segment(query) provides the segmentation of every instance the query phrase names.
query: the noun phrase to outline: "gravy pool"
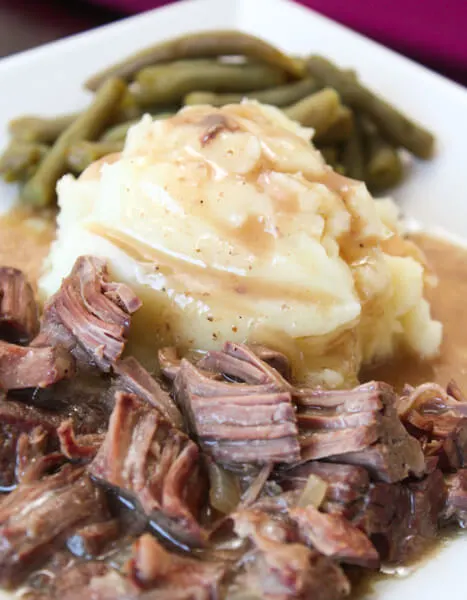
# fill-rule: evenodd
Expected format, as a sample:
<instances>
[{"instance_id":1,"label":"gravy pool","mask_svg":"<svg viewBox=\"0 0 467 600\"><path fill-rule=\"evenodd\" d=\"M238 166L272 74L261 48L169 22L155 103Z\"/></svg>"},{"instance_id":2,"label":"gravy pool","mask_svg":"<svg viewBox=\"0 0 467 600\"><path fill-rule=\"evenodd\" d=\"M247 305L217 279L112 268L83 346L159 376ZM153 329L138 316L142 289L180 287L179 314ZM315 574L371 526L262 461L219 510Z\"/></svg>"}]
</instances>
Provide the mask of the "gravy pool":
<instances>
[{"instance_id":1,"label":"gravy pool","mask_svg":"<svg viewBox=\"0 0 467 600\"><path fill-rule=\"evenodd\" d=\"M435 381L444 387L453 378L462 390L467 390L467 333L465 323L465 308L467 300L467 249L451 243L443 239L424 234L415 234L410 237L426 255L427 262L438 278L438 285L434 288L428 289L426 295L431 305L432 316L443 323L443 339L440 356L431 361L421 361L409 356L402 356L378 366L364 369L361 374L362 381L373 379L385 381L393 385L400 390L406 382L415 385L430 381Z\"/></svg>"}]
</instances>

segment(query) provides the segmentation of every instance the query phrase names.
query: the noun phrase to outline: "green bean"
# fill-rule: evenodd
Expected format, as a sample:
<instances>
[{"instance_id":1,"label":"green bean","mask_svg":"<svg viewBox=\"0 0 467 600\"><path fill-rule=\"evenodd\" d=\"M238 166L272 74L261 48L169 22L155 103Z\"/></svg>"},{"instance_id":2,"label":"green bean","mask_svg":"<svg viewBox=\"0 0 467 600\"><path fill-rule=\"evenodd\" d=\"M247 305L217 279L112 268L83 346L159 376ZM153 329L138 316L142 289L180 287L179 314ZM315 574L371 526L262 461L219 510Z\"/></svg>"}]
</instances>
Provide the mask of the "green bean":
<instances>
[{"instance_id":1,"label":"green bean","mask_svg":"<svg viewBox=\"0 0 467 600\"><path fill-rule=\"evenodd\" d=\"M15 139L26 142L48 144L53 144L60 135L79 117L81 113L74 113L55 117L44 117L32 115L28 115L11 120L9 124L9 132ZM143 113L142 109L138 105L133 97L127 89L124 95L120 105L115 112L113 119L116 124L141 117Z\"/></svg>"},{"instance_id":2,"label":"green bean","mask_svg":"<svg viewBox=\"0 0 467 600\"><path fill-rule=\"evenodd\" d=\"M352 134L344 145L342 153L342 163L345 169L345 172L348 177L361 181L365 179L365 161L363 144L361 126L359 119L356 119L355 126Z\"/></svg>"},{"instance_id":3,"label":"green bean","mask_svg":"<svg viewBox=\"0 0 467 600\"><path fill-rule=\"evenodd\" d=\"M253 64L237 65L204 60L202 61L182 61L143 69L137 74L136 82L132 87L132 92L138 104L144 106L173 104L181 101L185 95L196 89L219 92L246 92L256 89L267 88L284 82L284 73L265 65Z\"/></svg>"},{"instance_id":4,"label":"green bean","mask_svg":"<svg viewBox=\"0 0 467 600\"><path fill-rule=\"evenodd\" d=\"M394 186L400 182L403 176L403 165L397 149L387 142L379 133L375 125L371 121L362 119L362 132L367 158L365 169L365 180L370 190L376 192L382 191Z\"/></svg>"},{"instance_id":5,"label":"green bean","mask_svg":"<svg viewBox=\"0 0 467 600\"><path fill-rule=\"evenodd\" d=\"M335 120L340 102L339 96L335 90L327 88L307 97L293 105L284 109L285 114L290 118L300 123L305 126L314 128L317 137L324 132L327 131Z\"/></svg>"},{"instance_id":6,"label":"green bean","mask_svg":"<svg viewBox=\"0 0 467 600\"><path fill-rule=\"evenodd\" d=\"M354 116L352 111L347 107L340 104L334 121L326 131L316 136L314 141L322 145L336 144L339 143L344 142L349 139L353 131L354 125Z\"/></svg>"},{"instance_id":7,"label":"green bean","mask_svg":"<svg viewBox=\"0 0 467 600\"><path fill-rule=\"evenodd\" d=\"M434 154L434 137L430 132L409 119L397 109L365 87L359 82L341 70L325 58L318 56L311 56L307 63L309 73L323 84L334 88L338 91L344 103L370 117L384 136L396 146L402 146L419 158L428 159Z\"/></svg>"},{"instance_id":8,"label":"green bean","mask_svg":"<svg viewBox=\"0 0 467 600\"><path fill-rule=\"evenodd\" d=\"M85 170L89 165L105 156L122 151L124 145L122 141L105 141L95 142L81 141L71 145L67 153L67 163L70 170L76 174L79 174Z\"/></svg>"},{"instance_id":9,"label":"green bean","mask_svg":"<svg viewBox=\"0 0 467 600\"><path fill-rule=\"evenodd\" d=\"M113 113L118 106L127 88L123 81L116 79L110 79L98 91L93 102L59 137L40 165L36 173L27 183L23 189L22 198L26 203L36 206L46 206L52 203L55 197L55 186L58 179L67 171L67 153L71 145L77 141L97 139L112 117Z\"/></svg>"},{"instance_id":10,"label":"green bean","mask_svg":"<svg viewBox=\"0 0 467 600\"><path fill-rule=\"evenodd\" d=\"M129 129L134 125L139 122L139 119L134 119L114 126L107 130L101 137L101 141L110 142L120 141L124 141ZM157 113L152 115L153 119L163 119L168 118L174 114L170 112L166 112L162 113Z\"/></svg>"},{"instance_id":11,"label":"green bean","mask_svg":"<svg viewBox=\"0 0 467 600\"><path fill-rule=\"evenodd\" d=\"M9 133L16 139L24 142L37 143L41 143L45 144L54 143L58 136L75 121L79 115L76 113L55 117L23 116L10 121L9 126Z\"/></svg>"},{"instance_id":12,"label":"green bean","mask_svg":"<svg viewBox=\"0 0 467 600\"><path fill-rule=\"evenodd\" d=\"M185 105L191 105L208 104L217 107L241 102L245 97L256 100L262 103L282 107L290 105L319 90L320 87L313 78L304 78L306 79L264 90L256 90L243 94L218 94L207 92L196 91L186 95L183 101Z\"/></svg>"},{"instance_id":13,"label":"green bean","mask_svg":"<svg viewBox=\"0 0 467 600\"><path fill-rule=\"evenodd\" d=\"M49 147L43 144L38 144L13 140L0 157L0 173L6 182L20 181L25 181L37 167L48 151Z\"/></svg>"},{"instance_id":14,"label":"green bean","mask_svg":"<svg viewBox=\"0 0 467 600\"><path fill-rule=\"evenodd\" d=\"M295 77L301 77L304 71L302 62L294 60L270 44L257 37L242 32L227 30L209 31L186 35L151 46L132 55L122 61L107 68L88 79L85 85L88 89L95 91L103 81L112 76L118 76L128 81L140 70L151 65L189 58L199 58L225 56L229 55L236 56L241 55L264 63Z\"/></svg>"}]
</instances>

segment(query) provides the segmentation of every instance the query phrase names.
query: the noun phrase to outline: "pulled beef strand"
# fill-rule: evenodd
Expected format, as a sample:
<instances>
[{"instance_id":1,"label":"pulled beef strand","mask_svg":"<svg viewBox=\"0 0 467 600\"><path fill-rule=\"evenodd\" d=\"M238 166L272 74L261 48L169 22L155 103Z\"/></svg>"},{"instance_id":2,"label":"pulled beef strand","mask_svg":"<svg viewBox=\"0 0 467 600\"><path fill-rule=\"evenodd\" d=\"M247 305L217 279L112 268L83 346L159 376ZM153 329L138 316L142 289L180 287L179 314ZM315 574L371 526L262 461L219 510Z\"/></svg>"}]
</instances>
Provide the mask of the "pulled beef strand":
<instances>
[{"instance_id":1,"label":"pulled beef strand","mask_svg":"<svg viewBox=\"0 0 467 600\"><path fill-rule=\"evenodd\" d=\"M72 377L74 372L74 359L66 349L60 346L52 347L24 347L0 341L0 388L7 390L15 390L29 388L43 388L48 387L63 379Z\"/></svg>"},{"instance_id":2,"label":"pulled beef strand","mask_svg":"<svg viewBox=\"0 0 467 600\"><path fill-rule=\"evenodd\" d=\"M118 392L108 431L99 452L87 469L94 478L115 488L124 496L128 496L136 501L148 518L163 524L173 538L191 546L201 545L204 540L204 533L196 518L201 506L207 485L200 463L198 447L183 433L166 422L159 412L133 395L125 392Z\"/></svg>"},{"instance_id":3,"label":"pulled beef strand","mask_svg":"<svg viewBox=\"0 0 467 600\"><path fill-rule=\"evenodd\" d=\"M157 540L151 534L145 534L135 541L133 548L133 555L125 568L129 578L138 588L147 589L156 588L156 593L149 598L170 598L174 600L187 600L191 598L202 600L208 600L219 597L219 587L228 567L228 565L220 562L204 561L177 555L167 552Z\"/></svg>"},{"instance_id":4,"label":"pulled beef strand","mask_svg":"<svg viewBox=\"0 0 467 600\"><path fill-rule=\"evenodd\" d=\"M166 420L176 428L184 430L184 423L182 417L174 402L167 391L163 390L159 383L150 375L134 357L128 357L115 363L114 367L114 371L119 377L117 383L118 386L131 392L142 398L155 407L163 416Z\"/></svg>"},{"instance_id":5,"label":"pulled beef strand","mask_svg":"<svg viewBox=\"0 0 467 600\"><path fill-rule=\"evenodd\" d=\"M45 304L39 336L33 341L33 346L62 345L73 352L79 363L86 363L91 359L102 371L107 372L123 352L130 325L131 315L141 306L141 302L126 285L110 282L106 264L103 260L90 256L83 256L77 259L70 275L64 279L60 288Z\"/></svg>"},{"instance_id":6,"label":"pulled beef strand","mask_svg":"<svg viewBox=\"0 0 467 600\"><path fill-rule=\"evenodd\" d=\"M0 267L0 340L4 340L10 342L24 345L30 342L38 332L39 326L38 309L35 300L33 291L31 286L22 272L17 269L10 267Z\"/></svg>"}]
</instances>

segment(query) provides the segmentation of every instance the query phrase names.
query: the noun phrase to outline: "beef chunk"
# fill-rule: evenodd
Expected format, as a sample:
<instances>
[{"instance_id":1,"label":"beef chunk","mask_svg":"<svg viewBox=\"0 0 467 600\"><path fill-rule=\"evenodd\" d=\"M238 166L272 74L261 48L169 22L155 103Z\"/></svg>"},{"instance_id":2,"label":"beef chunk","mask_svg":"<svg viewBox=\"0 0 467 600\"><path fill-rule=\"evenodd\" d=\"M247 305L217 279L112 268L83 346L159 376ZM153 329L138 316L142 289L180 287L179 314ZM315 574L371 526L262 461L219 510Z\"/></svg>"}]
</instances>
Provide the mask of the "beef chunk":
<instances>
[{"instance_id":1,"label":"beef chunk","mask_svg":"<svg viewBox=\"0 0 467 600\"><path fill-rule=\"evenodd\" d=\"M445 505L446 497L446 489L442 474L439 470L435 470L423 480L400 484L375 483L371 485L367 499L367 504L360 518L355 518L355 523L365 531L378 550L382 559L394 563L402 563L413 556L431 540L437 535L440 518Z\"/></svg>"},{"instance_id":2,"label":"beef chunk","mask_svg":"<svg viewBox=\"0 0 467 600\"><path fill-rule=\"evenodd\" d=\"M182 417L179 411L175 405L168 392L162 389L160 385L142 366L134 357L129 357L116 363L114 368L115 372L119 377L117 381L117 386L137 395L145 400L156 408L168 422L178 429L183 429L184 425Z\"/></svg>"},{"instance_id":3,"label":"beef chunk","mask_svg":"<svg viewBox=\"0 0 467 600\"><path fill-rule=\"evenodd\" d=\"M118 489L119 493L134 499L151 521L158 524L176 539L193 545L203 543L203 532L196 519L207 487L200 465L198 447L183 433L171 427L157 411L131 394L121 392L116 394L116 404L110 420L108 432L96 457L89 467L89 472L97 479Z\"/></svg>"},{"instance_id":4,"label":"beef chunk","mask_svg":"<svg viewBox=\"0 0 467 600\"><path fill-rule=\"evenodd\" d=\"M443 515L443 520L457 522L461 527L465 528L467 525L467 469L461 469L456 473L446 477L447 497L445 511Z\"/></svg>"},{"instance_id":5,"label":"beef chunk","mask_svg":"<svg viewBox=\"0 0 467 600\"><path fill-rule=\"evenodd\" d=\"M467 401L463 396L455 383L451 382L446 390L437 384L431 383L422 384L416 388L407 388L405 394L400 399L398 405L398 411L403 422L412 433L421 440L426 457L437 457L439 467L446 471L451 471L467 466Z\"/></svg>"},{"instance_id":6,"label":"beef chunk","mask_svg":"<svg viewBox=\"0 0 467 600\"><path fill-rule=\"evenodd\" d=\"M235 531L239 537L249 539L252 545L249 560L245 562L244 572L240 573L234 585L242 589L248 589L252 594L262 598L289 600L313 598L315 600L337 600L349 594L350 585L341 569L333 561L319 553L297 542L295 531L282 519L275 518L261 511L253 510L245 510L233 515Z\"/></svg>"},{"instance_id":7,"label":"beef chunk","mask_svg":"<svg viewBox=\"0 0 467 600\"><path fill-rule=\"evenodd\" d=\"M78 258L71 273L63 282L59 290L45 305L40 334L32 343L37 346L48 345L62 345L71 350L81 365L86 365L90 360L103 371L108 371L123 352L130 324L130 317L141 305L140 301L126 285L110 282L105 262L95 257L83 256Z\"/></svg>"},{"instance_id":8,"label":"beef chunk","mask_svg":"<svg viewBox=\"0 0 467 600\"><path fill-rule=\"evenodd\" d=\"M375 479L390 482L402 480L411 473L420 476L425 470L425 463L421 447L418 441L409 435L398 418L395 407L395 394L392 388L386 384L372 382L348 391L329 391L300 389L293 393L298 406L298 421L302 435L301 443L303 459L330 459L340 463L354 464L364 466Z\"/></svg>"},{"instance_id":9,"label":"beef chunk","mask_svg":"<svg viewBox=\"0 0 467 600\"><path fill-rule=\"evenodd\" d=\"M328 514L321 512L310 504L305 508L293 508L288 513L298 525L301 539L306 543L315 548L324 555L345 563L354 564L369 568L377 568L379 564L379 555L375 548L364 533L339 514Z\"/></svg>"},{"instance_id":10,"label":"beef chunk","mask_svg":"<svg viewBox=\"0 0 467 600\"><path fill-rule=\"evenodd\" d=\"M241 466L247 463L262 464L266 463L295 462L299 459L299 448L294 409L292 405L290 393L286 391L274 391L269 383L265 382L254 385L218 381L207 377L199 370L184 359L175 381L175 394L177 401L188 417L192 428L196 433L204 450L220 463L236 466Z\"/></svg>"},{"instance_id":11,"label":"beef chunk","mask_svg":"<svg viewBox=\"0 0 467 600\"><path fill-rule=\"evenodd\" d=\"M38 312L32 288L21 271L10 267L0 267L0 340L4 340L12 343L27 344L37 333L39 326Z\"/></svg>"},{"instance_id":12,"label":"beef chunk","mask_svg":"<svg viewBox=\"0 0 467 600\"><path fill-rule=\"evenodd\" d=\"M280 485L286 490L295 490L304 488L310 475L314 475L325 481L327 485L326 494L321 507L326 512L337 512L350 519L358 511L365 500L369 485L368 471L360 466L310 461L279 473L278 478Z\"/></svg>"},{"instance_id":13,"label":"beef chunk","mask_svg":"<svg viewBox=\"0 0 467 600\"><path fill-rule=\"evenodd\" d=\"M150 534L144 534L135 543L133 549L133 555L126 568L130 580L141 589L148 590L155 588L154 593L149 593L142 597L178 600L208 600L219 597L219 587L228 565L218 562L212 562L197 560L167 552Z\"/></svg>"},{"instance_id":14,"label":"beef chunk","mask_svg":"<svg viewBox=\"0 0 467 600\"><path fill-rule=\"evenodd\" d=\"M71 377L74 372L74 361L70 353L62 347L24 347L0 341L0 388L11 390L40 387L41 388L50 386L60 380Z\"/></svg>"},{"instance_id":15,"label":"beef chunk","mask_svg":"<svg viewBox=\"0 0 467 600\"><path fill-rule=\"evenodd\" d=\"M102 520L106 514L106 506L101 493L84 474L82 470L66 465L57 474L34 481L22 482L0 505L0 584L8 588L21 582L28 573L47 560L77 526L91 520Z\"/></svg>"}]
</instances>

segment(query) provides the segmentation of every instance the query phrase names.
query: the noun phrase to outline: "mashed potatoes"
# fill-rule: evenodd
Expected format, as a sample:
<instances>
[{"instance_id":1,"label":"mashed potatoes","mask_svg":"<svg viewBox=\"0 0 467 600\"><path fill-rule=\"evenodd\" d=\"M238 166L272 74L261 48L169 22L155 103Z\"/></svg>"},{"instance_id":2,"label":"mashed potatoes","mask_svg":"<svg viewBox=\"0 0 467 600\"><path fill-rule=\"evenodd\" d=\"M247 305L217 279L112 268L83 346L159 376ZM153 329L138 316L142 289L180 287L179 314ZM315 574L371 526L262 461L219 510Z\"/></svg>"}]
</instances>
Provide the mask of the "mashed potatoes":
<instances>
[{"instance_id":1,"label":"mashed potatoes","mask_svg":"<svg viewBox=\"0 0 467 600\"><path fill-rule=\"evenodd\" d=\"M392 252L388 240L397 235L395 217L385 204L380 211L364 185L339 176L326 166L319 152L309 142L311 132L290 121L277 109L249 102L217 109L207 106L186 108L167 121L153 121L147 116L130 130L123 153L92 165L78 180L68 175L59 182L59 230L40 287L45 298L55 291L79 254L89 253L107 258L113 276L133 286L145 303L133 322L132 349L148 364L154 363L157 347L175 343L182 352L192 348L209 349L221 346L225 340L261 342L282 350L292 358L297 377L333 386L352 383L362 362L382 359L404 346L425 357L438 352L442 325L431 320L429 306L423 298L424 269L415 252Z\"/></svg>"}]
</instances>

